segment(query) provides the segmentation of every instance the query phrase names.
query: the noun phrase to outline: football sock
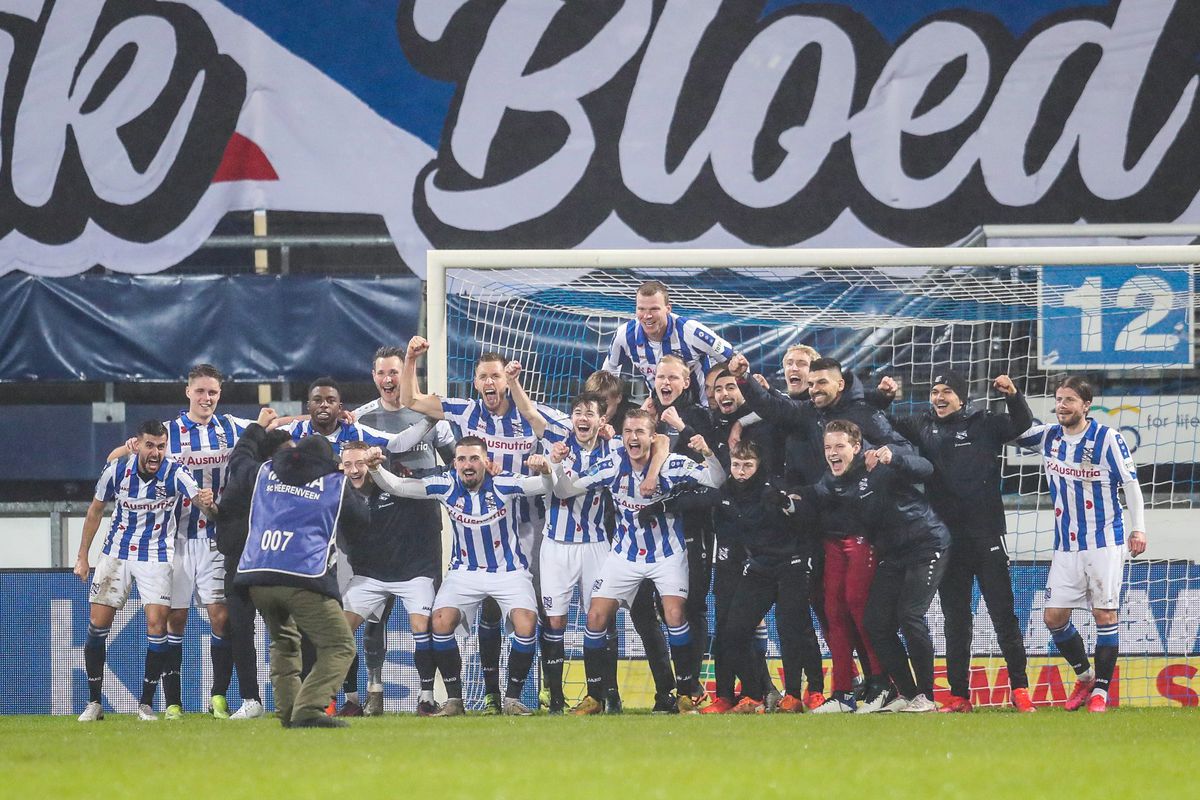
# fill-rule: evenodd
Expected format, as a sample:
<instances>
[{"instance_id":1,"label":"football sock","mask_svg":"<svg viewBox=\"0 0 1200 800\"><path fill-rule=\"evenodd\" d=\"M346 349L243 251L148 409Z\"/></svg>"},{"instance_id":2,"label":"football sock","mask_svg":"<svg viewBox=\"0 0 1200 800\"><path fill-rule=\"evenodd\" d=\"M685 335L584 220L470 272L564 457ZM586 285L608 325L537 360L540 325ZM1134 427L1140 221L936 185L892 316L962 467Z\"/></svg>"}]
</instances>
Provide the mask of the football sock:
<instances>
[{"instance_id":1,"label":"football sock","mask_svg":"<svg viewBox=\"0 0 1200 800\"><path fill-rule=\"evenodd\" d=\"M356 650L343 682L342 688L347 701L358 703L358 680L360 665L360 659Z\"/></svg>"},{"instance_id":2,"label":"football sock","mask_svg":"<svg viewBox=\"0 0 1200 800\"><path fill-rule=\"evenodd\" d=\"M541 633L542 654L544 661L544 685L550 691L552 702L563 702L563 675L565 655L564 631L550 628L544 628Z\"/></svg>"},{"instance_id":3,"label":"football sock","mask_svg":"<svg viewBox=\"0 0 1200 800\"><path fill-rule=\"evenodd\" d=\"M230 640L212 633L210 640L210 654L213 667L213 681L211 695L227 695L232 680L233 666L233 653Z\"/></svg>"},{"instance_id":4,"label":"football sock","mask_svg":"<svg viewBox=\"0 0 1200 800\"><path fill-rule=\"evenodd\" d=\"M585 627L583 647L586 677L587 694L597 700L603 702L605 695L605 677L607 654L607 635L605 631L597 632Z\"/></svg>"},{"instance_id":5,"label":"football sock","mask_svg":"<svg viewBox=\"0 0 1200 800\"><path fill-rule=\"evenodd\" d=\"M508 666L509 673L506 697L516 699L520 697L535 655L537 639L536 633L525 638L514 634L511 638Z\"/></svg>"},{"instance_id":6,"label":"football sock","mask_svg":"<svg viewBox=\"0 0 1200 800\"><path fill-rule=\"evenodd\" d=\"M428 632L414 634L414 663L417 670L422 694L433 691L435 678L435 666L432 645L432 635ZM382 681L380 676L379 686L382 687Z\"/></svg>"},{"instance_id":7,"label":"football sock","mask_svg":"<svg viewBox=\"0 0 1200 800\"><path fill-rule=\"evenodd\" d=\"M448 698L462 699L461 671L462 667L461 655L456 637L453 633L442 635L434 633L432 639L432 648L433 656L436 667L441 673Z\"/></svg>"},{"instance_id":8,"label":"football sock","mask_svg":"<svg viewBox=\"0 0 1200 800\"><path fill-rule=\"evenodd\" d=\"M88 634L84 649L85 668L87 676L89 693L89 702L101 702L103 677L106 655L106 642L110 632L110 627L99 628L89 623Z\"/></svg>"},{"instance_id":9,"label":"football sock","mask_svg":"<svg viewBox=\"0 0 1200 800\"><path fill-rule=\"evenodd\" d=\"M619 696L619 688L617 676L617 664L619 656L619 638L615 630L611 626L606 636L605 667L604 679L605 679L606 694Z\"/></svg>"},{"instance_id":10,"label":"football sock","mask_svg":"<svg viewBox=\"0 0 1200 800\"><path fill-rule=\"evenodd\" d=\"M694 662L694 646L689 623L685 620L679 627L668 626L668 641L670 646L671 656L675 667L676 687L677 693L681 695L693 695L696 684L696 675L692 670Z\"/></svg>"},{"instance_id":11,"label":"football sock","mask_svg":"<svg viewBox=\"0 0 1200 800\"><path fill-rule=\"evenodd\" d=\"M386 624L381 622L366 622L364 636L364 649L367 668L369 691L381 691L383 686L382 671L387 655ZM424 636L430 679L432 681L433 670L431 646L431 635L427 632L423 634L414 634L414 639L420 644L419 636ZM423 675L421 663L417 661L418 674ZM416 660L416 650L413 656Z\"/></svg>"},{"instance_id":12,"label":"football sock","mask_svg":"<svg viewBox=\"0 0 1200 800\"><path fill-rule=\"evenodd\" d=\"M1107 700L1109 687L1114 673L1119 651L1119 637L1117 624L1097 627L1097 643L1095 653L1096 679L1093 694L1099 693Z\"/></svg>"},{"instance_id":13,"label":"football sock","mask_svg":"<svg viewBox=\"0 0 1200 800\"><path fill-rule=\"evenodd\" d=\"M182 705L181 694L181 671L183 656L183 635L168 632L166 636L167 648L167 657L161 672L161 678L165 702L167 706L176 705Z\"/></svg>"},{"instance_id":14,"label":"football sock","mask_svg":"<svg viewBox=\"0 0 1200 800\"><path fill-rule=\"evenodd\" d=\"M500 622L493 623L480 620L478 634L480 658L485 687L485 694L500 694L499 665L501 646L501 633Z\"/></svg>"},{"instance_id":15,"label":"football sock","mask_svg":"<svg viewBox=\"0 0 1200 800\"><path fill-rule=\"evenodd\" d=\"M167 635L153 636L147 635L147 649L145 658L144 677L141 695L139 702L144 705L152 705L165 664L169 656Z\"/></svg>"},{"instance_id":16,"label":"football sock","mask_svg":"<svg viewBox=\"0 0 1200 800\"><path fill-rule=\"evenodd\" d=\"M1077 675L1083 675L1091 669L1082 637L1070 620L1064 626L1057 628L1049 628L1051 636L1057 648L1074 670Z\"/></svg>"}]
</instances>

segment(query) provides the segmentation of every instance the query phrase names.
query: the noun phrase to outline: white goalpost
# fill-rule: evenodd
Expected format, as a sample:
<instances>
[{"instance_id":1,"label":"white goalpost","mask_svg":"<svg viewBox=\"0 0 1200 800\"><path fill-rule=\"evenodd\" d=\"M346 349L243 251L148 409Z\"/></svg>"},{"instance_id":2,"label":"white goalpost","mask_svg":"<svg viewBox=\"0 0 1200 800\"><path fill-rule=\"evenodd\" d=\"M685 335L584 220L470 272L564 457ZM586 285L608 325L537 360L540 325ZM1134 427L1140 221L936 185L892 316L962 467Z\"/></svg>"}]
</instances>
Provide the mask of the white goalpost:
<instances>
[{"instance_id":1,"label":"white goalpost","mask_svg":"<svg viewBox=\"0 0 1200 800\"><path fill-rule=\"evenodd\" d=\"M632 317L636 287L646 279L662 280L670 289L674 312L703 321L748 356L754 371L775 378L786 346L803 343L839 360L860 379L872 382L887 374L902 384L895 413L916 413L928 407L929 382L935 370L953 367L968 376L972 397L987 404L991 378L1007 372L1028 395L1036 419L1052 415L1052 382L1067 372L1087 375L1098 389L1093 414L1130 438L1147 501L1150 548L1145 557L1129 563L1122 607L1119 703L1139 705L1185 703L1197 694L1187 685L1200 658L1200 549L1192 532L1195 509L1200 502L1200 376L1195 369L1195 285L1200 246L1144 246L908 248L871 249L435 250L427 254L428 390L444 395L471 396L474 359L486 350L523 361L526 388L535 399L563 409L589 373L599 368L616 326ZM1053 513L1037 457L1008 448L1003 483L1018 614L1026 635L1034 699L1052 703L1071 682L1041 623L1042 593L1053 533ZM976 704L1003 703L1004 664L982 602L976 610L972 688ZM627 701L650 686L637 637L626 623L622 632L622 682ZM581 634L574 608L567 637L568 659L580 659ZM937 602L929 613L939 657L945 651ZM1095 627L1081 616L1076 620L1091 643ZM582 688L581 665L567 679ZM774 638L769 655L779 657Z\"/></svg>"}]
</instances>

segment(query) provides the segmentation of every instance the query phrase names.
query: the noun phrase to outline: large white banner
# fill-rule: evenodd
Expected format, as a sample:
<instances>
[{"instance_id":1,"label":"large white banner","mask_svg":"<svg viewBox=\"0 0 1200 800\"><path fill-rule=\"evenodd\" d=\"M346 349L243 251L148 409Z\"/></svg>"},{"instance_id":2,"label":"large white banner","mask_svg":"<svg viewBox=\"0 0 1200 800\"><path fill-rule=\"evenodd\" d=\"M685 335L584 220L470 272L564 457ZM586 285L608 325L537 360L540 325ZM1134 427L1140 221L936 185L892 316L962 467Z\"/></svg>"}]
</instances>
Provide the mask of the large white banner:
<instances>
[{"instance_id":1,"label":"large white banner","mask_svg":"<svg viewBox=\"0 0 1200 800\"><path fill-rule=\"evenodd\" d=\"M5 65L0 269L66 276L96 264L135 274L163 269L193 252L228 211L255 208L382 215L406 263L420 275L427 247L941 245L957 242L979 223L1013 221L1200 221L1196 43L1200 5L1190 0L1054 0L1020 3L863 0L851 5L745 0L628 0L610 3L446 0L335 4L305 0L69 0L0 1L0 65Z\"/></svg>"}]
</instances>

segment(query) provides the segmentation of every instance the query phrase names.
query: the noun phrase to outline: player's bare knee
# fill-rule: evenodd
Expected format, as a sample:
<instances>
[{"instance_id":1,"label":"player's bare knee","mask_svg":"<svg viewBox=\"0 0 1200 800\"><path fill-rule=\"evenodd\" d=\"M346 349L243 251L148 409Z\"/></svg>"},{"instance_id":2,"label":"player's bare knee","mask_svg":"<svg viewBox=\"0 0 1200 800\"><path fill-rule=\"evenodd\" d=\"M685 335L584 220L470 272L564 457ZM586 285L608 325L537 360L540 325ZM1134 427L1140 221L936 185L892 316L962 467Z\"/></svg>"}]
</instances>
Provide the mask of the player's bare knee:
<instances>
[{"instance_id":1,"label":"player's bare knee","mask_svg":"<svg viewBox=\"0 0 1200 800\"><path fill-rule=\"evenodd\" d=\"M456 611L449 609L439 609L434 612L432 620L434 634L444 635L452 633L458 621Z\"/></svg>"},{"instance_id":2,"label":"player's bare knee","mask_svg":"<svg viewBox=\"0 0 1200 800\"><path fill-rule=\"evenodd\" d=\"M1116 624L1118 620L1118 611L1115 609L1098 609L1093 609L1093 615L1095 622L1098 626L1106 626Z\"/></svg>"},{"instance_id":3,"label":"player's bare knee","mask_svg":"<svg viewBox=\"0 0 1200 800\"><path fill-rule=\"evenodd\" d=\"M1046 608L1043 613L1043 621L1047 628L1059 628L1066 624L1070 618L1070 609Z\"/></svg>"},{"instance_id":4,"label":"player's bare knee","mask_svg":"<svg viewBox=\"0 0 1200 800\"><path fill-rule=\"evenodd\" d=\"M518 636L527 637L531 636L536 632L537 616L536 612L528 609L513 609L510 615L513 630Z\"/></svg>"},{"instance_id":5,"label":"player's bare knee","mask_svg":"<svg viewBox=\"0 0 1200 800\"><path fill-rule=\"evenodd\" d=\"M430 617L425 615L411 614L409 616L410 626L413 633L427 633L430 629Z\"/></svg>"},{"instance_id":6,"label":"player's bare knee","mask_svg":"<svg viewBox=\"0 0 1200 800\"><path fill-rule=\"evenodd\" d=\"M547 621L548 627L552 630L557 632L565 630L566 626L566 616L548 616Z\"/></svg>"}]
</instances>

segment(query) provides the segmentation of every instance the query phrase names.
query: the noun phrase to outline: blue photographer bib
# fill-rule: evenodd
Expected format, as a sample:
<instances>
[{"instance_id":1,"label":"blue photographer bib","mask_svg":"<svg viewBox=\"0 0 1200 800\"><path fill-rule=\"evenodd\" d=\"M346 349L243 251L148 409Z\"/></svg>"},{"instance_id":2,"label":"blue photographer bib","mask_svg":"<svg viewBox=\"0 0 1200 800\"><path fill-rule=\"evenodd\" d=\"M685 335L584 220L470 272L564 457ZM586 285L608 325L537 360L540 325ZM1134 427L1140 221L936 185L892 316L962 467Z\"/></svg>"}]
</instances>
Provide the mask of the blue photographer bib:
<instances>
[{"instance_id":1,"label":"blue photographer bib","mask_svg":"<svg viewBox=\"0 0 1200 800\"><path fill-rule=\"evenodd\" d=\"M270 461L259 469L251 505L247 542L238 566L238 573L271 572L310 578L320 578L326 574L333 560L337 525L341 509L345 477L340 471L327 474L303 486L295 486L281 482L274 473Z\"/></svg>"}]
</instances>

